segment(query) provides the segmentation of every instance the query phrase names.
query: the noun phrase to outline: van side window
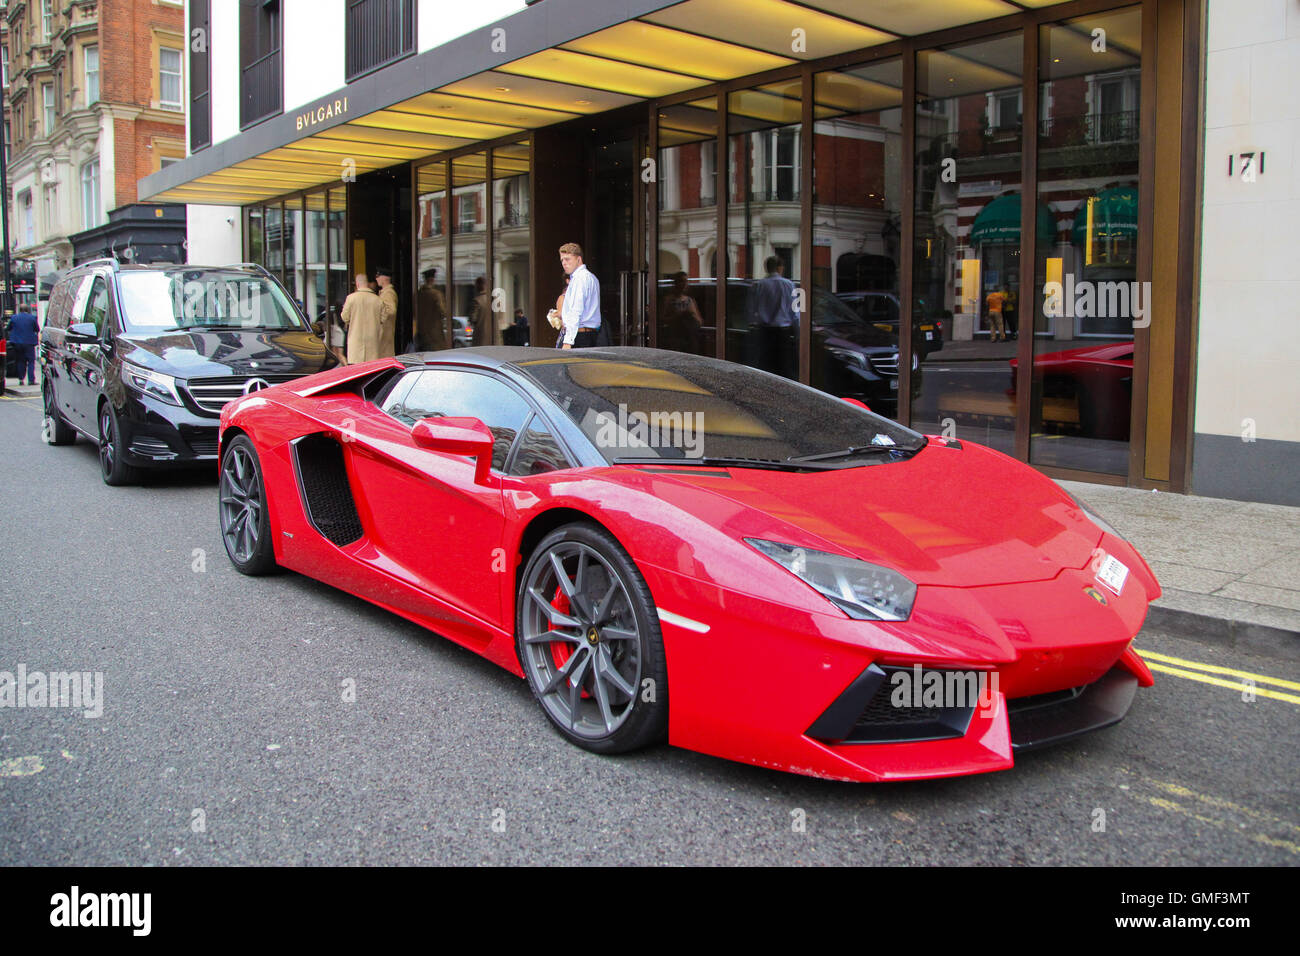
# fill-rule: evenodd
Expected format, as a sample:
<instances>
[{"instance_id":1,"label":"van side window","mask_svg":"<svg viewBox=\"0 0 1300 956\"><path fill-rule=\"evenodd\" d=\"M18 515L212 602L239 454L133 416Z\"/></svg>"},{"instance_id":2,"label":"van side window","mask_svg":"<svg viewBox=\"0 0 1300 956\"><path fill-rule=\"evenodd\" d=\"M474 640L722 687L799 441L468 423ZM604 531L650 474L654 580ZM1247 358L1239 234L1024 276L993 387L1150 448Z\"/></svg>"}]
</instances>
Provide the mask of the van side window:
<instances>
[{"instance_id":1,"label":"van side window","mask_svg":"<svg viewBox=\"0 0 1300 956\"><path fill-rule=\"evenodd\" d=\"M97 333L102 335L108 311L108 298L107 285L102 277L96 277L87 302L82 322L89 322L94 324Z\"/></svg>"},{"instance_id":2,"label":"van side window","mask_svg":"<svg viewBox=\"0 0 1300 956\"><path fill-rule=\"evenodd\" d=\"M69 317L70 284L74 281L64 277L58 281L51 293L47 306L45 326L50 328L61 329L66 329Z\"/></svg>"}]
</instances>

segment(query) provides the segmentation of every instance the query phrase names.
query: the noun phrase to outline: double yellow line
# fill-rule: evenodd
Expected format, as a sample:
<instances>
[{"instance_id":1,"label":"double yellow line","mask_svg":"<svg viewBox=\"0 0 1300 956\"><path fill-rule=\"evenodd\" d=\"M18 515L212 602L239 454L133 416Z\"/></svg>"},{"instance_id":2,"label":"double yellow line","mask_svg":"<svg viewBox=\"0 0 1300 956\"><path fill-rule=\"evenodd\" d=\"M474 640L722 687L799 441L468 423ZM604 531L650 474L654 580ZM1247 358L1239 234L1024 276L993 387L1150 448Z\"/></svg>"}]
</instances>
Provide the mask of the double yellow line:
<instances>
[{"instance_id":1,"label":"double yellow line","mask_svg":"<svg viewBox=\"0 0 1300 956\"><path fill-rule=\"evenodd\" d=\"M1150 651L1135 648L1151 670L1238 691L1251 690L1256 695L1300 704L1300 695L1287 693L1258 685L1265 684L1300 691L1300 683L1215 665L1198 662ZM1216 674L1226 675L1239 679L1233 680L1222 677L1210 676Z\"/></svg>"}]
</instances>

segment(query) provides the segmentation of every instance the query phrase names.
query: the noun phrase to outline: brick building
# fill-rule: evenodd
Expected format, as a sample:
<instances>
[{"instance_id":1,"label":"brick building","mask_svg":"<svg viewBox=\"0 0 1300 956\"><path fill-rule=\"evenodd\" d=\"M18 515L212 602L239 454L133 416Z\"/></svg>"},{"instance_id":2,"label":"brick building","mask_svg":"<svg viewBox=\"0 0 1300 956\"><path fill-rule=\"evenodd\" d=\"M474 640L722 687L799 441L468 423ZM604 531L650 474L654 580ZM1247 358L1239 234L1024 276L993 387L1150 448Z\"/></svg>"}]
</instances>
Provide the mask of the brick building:
<instances>
[{"instance_id":1,"label":"brick building","mask_svg":"<svg viewBox=\"0 0 1300 956\"><path fill-rule=\"evenodd\" d=\"M136 202L138 180L185 155L184 9L172 0L9 0L3 12L8 38L3 50L9 73L6 114L10 122L10 245L14 255L37 260L40 275L69 266L73 261L73 235L107 224L109 211Z\"/></svg>"}]
</instances>

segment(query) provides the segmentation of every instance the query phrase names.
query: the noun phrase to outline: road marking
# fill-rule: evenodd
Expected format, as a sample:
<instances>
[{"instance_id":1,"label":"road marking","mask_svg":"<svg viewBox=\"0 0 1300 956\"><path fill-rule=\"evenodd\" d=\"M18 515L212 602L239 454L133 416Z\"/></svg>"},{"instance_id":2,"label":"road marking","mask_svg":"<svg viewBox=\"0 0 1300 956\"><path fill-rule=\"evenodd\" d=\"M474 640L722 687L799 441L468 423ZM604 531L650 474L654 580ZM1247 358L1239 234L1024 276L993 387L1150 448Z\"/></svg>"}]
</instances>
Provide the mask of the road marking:
<instances>
[{"instance_id":1,"label":"road marking","mask_svg":"<svg viewBox=\"0 0 1300 956\"><path fill-rule=\"evenodd\" d=\"M1300 691L1300 683L1220 666L1184 659L1152 651L1138 649L1138 654L1144 658L1217 674L1225 674Z\"/></svg>"},{"instance_id":2,"label":"road marking","mask_svg":"<svg viewBox=\"0 0 1300 956\"><path fill-rule=\"evenodd\" d=\"M1166 666L1148 661L1147 666L1154 671L1243 692L1249 691L1258 696L1268 697L1293 703L1300 704L1300 695L1293 695L1257 686L1214 677L1208 675Z\"/></svg>"},{"instance_id":3,"label":"road marking","mask_svg":"<svg viewBox=\"0 0 1300 956\"><path fill-rule=\"evenodd\" d=\"M42 759L39 755L22 757L0 760L0 777L17 777L34 775L45 769Z\"/></svg>"}]
</instances>

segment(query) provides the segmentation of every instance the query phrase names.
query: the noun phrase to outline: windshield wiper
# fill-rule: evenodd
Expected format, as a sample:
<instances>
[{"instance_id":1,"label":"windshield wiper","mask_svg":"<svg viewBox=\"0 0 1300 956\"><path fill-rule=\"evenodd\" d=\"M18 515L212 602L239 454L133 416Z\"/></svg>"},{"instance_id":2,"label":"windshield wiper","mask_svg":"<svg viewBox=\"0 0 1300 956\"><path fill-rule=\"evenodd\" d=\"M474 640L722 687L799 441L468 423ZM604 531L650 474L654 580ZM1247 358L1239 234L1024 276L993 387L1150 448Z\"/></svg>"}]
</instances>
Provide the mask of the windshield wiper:
<instances>
[{"instance_id":1,"label":"windshield wiper","mask_svg":"<svg viewBox=\"0 0 1300 956\"><path fill-rule=\"evenodd\" d=\"M822 461L866 454L879 454L883 453L895 457L904 458L915 454L919 449L896 445L874 445L853 446L835 451L804 456L790 457L787 461L800 463Z\"/></svg>"},{"instance_id":2,"label":"windshield wiper","mask_svg":"<svg viewBox=\"0 0 1300 956\"><path fill-rule=\"evenodd\" d=\"M621 457L613 459L613 464L679 466L738 467L786 471L795 470L827 470L833 467L799 461L794 459L783 460L760 458L723 457L682 458L634 457Z\"/></svg>"}]
</instances>

